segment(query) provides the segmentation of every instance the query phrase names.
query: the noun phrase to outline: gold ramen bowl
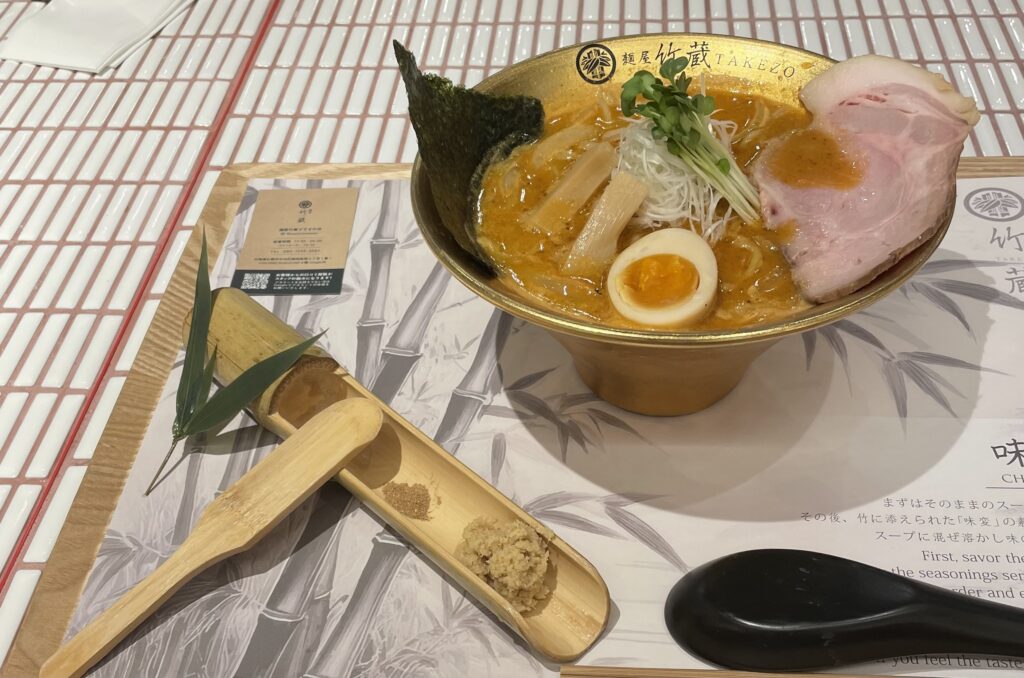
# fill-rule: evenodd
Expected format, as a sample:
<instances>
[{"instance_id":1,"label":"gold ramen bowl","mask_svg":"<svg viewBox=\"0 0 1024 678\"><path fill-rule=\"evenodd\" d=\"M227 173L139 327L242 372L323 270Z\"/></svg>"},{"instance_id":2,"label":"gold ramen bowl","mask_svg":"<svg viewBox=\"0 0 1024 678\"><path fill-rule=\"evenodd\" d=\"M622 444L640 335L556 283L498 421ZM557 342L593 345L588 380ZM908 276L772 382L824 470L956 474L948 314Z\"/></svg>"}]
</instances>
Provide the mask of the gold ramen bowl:
<instances>
[{"instance_id":1,"label":"gold ramen bowl","mask_svg":"<svg viewBox=\"0 0 1024 678\"><path fill-rule=\"evenodd\" d=\"M424 239L444 266L463 284L496 307L546 329L570 352L581 379L602 399L627 410L648 415L679 415L701 411L726 396L739 382L753 361L781 338L826 325L866 307L897 289L926 262L943 238L951 220L955 196L951 191L942 225L933 236L868 285L840 299L813 307L780 321L730 330L692 332L625 329L591 322L559 313L480 273L467 254L450 238L435 208L428 178L418 157L412 171L412 205ZM799 105L798 93L805 83L833 65L827 57L795 48L757 40L701 34L660 34L617 38L560 49L517 63L484 80L475 89L491 93L531 95L548 104L591 98L603 87L617 97L622 84L639 69L658 71L661 59L687 55L692 63L687 75L696 76L703 70L714 84L747 91L783 104Z\"/></svg>"}]
</instances>

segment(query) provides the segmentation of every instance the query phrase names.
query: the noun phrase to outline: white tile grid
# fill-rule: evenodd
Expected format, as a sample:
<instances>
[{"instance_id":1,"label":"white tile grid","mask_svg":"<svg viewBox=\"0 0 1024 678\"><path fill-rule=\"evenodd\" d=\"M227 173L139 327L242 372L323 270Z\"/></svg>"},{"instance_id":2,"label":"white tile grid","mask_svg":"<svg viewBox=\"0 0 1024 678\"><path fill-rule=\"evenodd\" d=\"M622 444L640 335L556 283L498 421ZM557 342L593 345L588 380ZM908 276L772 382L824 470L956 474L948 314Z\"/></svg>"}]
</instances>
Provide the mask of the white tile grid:
<instances>
[{"instance_id":1,"label":"white tile grid","mask_svg":"<svg viewBox=\"0 0 1024 678\"><path fill-rule=\"evenodd\" d=\"M977 99L984 118L965 149L968 155L1024 155L1021 114L1024 103L1024 81L1020 64L1024 54L1024 3L1005 0L977 3L907 0L799 0L777 3L766 0L680 4L662 3L541 0L496 3L417 0L288 0L284 1L192 198L182 226L174 233L131 335L74 455L79 465L89 458L128 367L200 211L220 169L235 162L410 162L415 154L415 140L406 119L406 102L390 53L390 39L405 41L426 68L471 85L507 64L556 47L623 34L677 31L728 33L774 40L841 58L870 52L899 56L941 73ZM45 560L52 544L45 531L35 535L25 556ZM76 482L63 480L52 505L63 514ZM145 139L146 127L138 126L136 141L154 149L157 142ZM0 417L17 417L23 404L16 401ZM0 313L0 342L13 324ZM167 68L157 60L147 60L147 74ZM27 258L28 254L8 247L0 256ZM28 600L20 588L10 609ZM13 500L0 484L0 506ZM4 90L0 88L0 116L4 105ZM0 649L7 629L0 625ZM6 284L0 267L0 291Z\"/></svg>"},{"instance_id":2,"label":"white tile grid","mask_svg":"<svg viewBox=\"0 0 1024 678\"><path fill-rule=\"evenodd\" d=\"M164 245L178 255L168 221L192 174L198 155L270 0L201 0L115 69L98 77L0 60L0 565L6 563L21 532L32 530L12 581L0 595L0 663L10 641L6 620L21 615L29 594L15 587L34 586L42 563L46 560L144 331L129 332L115 364L100 374L155 256ZM52 467L93 389L99 394L75 449L62 471ZM0 4L0 35L42 3L18 2ZM46 502L35 526L25 524L36 502ZM142 304L138 317L148 321L155 310L156 301ZM55 482L50 497L42 491L49 479Z\"/></svg>"},{"instance_id":3,"label":"white tile grid","mask_svg":"<svg viewBox=\"0 0 1024 678\"><path fill-rule=\"evenodd\" d=\"M234 162L410 162L415 155L415 142L405 116L407 106L390 50L390 39L400 39L419 57L422 66L471 84L501 67L535 53L585 40L652 31L713 31L776 40L841 58L877 51L917 62L952 78L959 88L977 99L984 118L966 148L969 155L1024 155L1020 109L1024 102L1024 83L1019 62L1024 55L1024 10L1010 2L947 5L943 3L842 1L748 2L711 3L710 18L702 3L690 3L687 15L674 2L663 19L660 4L623 3L621 11L613 2L523 2L515 18L516 3L426 2L387 0L380 2L289 2L282 8L213 155L213 170ZM192 203L202 205L206 195L196 194Z\"/></svg>"}]
</instances>

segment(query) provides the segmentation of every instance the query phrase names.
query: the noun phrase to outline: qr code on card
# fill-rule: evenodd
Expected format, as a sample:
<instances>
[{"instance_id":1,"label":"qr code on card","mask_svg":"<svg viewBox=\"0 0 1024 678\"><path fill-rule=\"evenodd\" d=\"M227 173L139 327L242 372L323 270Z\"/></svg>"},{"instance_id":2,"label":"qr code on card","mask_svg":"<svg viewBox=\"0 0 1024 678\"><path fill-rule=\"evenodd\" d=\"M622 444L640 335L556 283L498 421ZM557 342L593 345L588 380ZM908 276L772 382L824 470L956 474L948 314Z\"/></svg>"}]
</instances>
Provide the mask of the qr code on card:
<instances>
[{"instance_id":1,"label":"qr code on card","mask_svg":"<svg viewBox=\"0 0 1024 678\"><path fill-rule=\"evenodd\" d=\"M242 279L240 288L243 290L263 290L267 289L270 277L270 273L244 273Z\"/></svg>"}]
</instances>

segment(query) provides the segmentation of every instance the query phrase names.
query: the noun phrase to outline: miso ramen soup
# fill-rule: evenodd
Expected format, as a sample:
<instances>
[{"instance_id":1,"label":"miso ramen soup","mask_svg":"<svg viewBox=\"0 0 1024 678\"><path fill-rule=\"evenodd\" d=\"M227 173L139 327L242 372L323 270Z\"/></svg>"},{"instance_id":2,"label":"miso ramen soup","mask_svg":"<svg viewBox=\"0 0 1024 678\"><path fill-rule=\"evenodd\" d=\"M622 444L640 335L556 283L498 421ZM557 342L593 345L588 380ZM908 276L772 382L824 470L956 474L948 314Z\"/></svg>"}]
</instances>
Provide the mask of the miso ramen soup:
<instances>
[{"instance_id":1,"label":"miso ramen soup","mask_svg":"<svg viewBox=\"0 0 1024 678\"><path fill-rule=\"evenodd\" d=\"M548 114L542 136L535 142L516 148L508 158L491 166L485 174L479 199L477 238L499 270L500 280L521 293L567 315L608 325L629 328L701 330L730 329L780 320L810 306L797 289L781 249L786 230L770 232L757 220L746 222L730 211L727 202L711 203L703 223L716 223L713 238L695 218L658 219L656 209L644 218L644 204L630 196L630 184L613 179L624 167L621 145L635 122L624 118L616 100L598 94L594 100L556 109ZM717 268L713 302L692 321L675 323L648 323L621 313L608 289L612 261L645 235L667 228L686 229L703 236L711 248ZM747 169L768 140L807 125L810 117L803 108L781 105L756 96L709 88L716 109L713 116L739 167ZM663 253L659 257L645 256L625 268L629 277L629 293L656 306L671 303L662 299L667 289L694 289L686 277L700 274L685 267L686 259ZM595 266L573 266L571 257L577 240L595 211L633 210L634 201L640 205L613 242L615 251ZM645 181L644 172L659 172L640 157L639 182Z\"/></svg>"}]
</instances>

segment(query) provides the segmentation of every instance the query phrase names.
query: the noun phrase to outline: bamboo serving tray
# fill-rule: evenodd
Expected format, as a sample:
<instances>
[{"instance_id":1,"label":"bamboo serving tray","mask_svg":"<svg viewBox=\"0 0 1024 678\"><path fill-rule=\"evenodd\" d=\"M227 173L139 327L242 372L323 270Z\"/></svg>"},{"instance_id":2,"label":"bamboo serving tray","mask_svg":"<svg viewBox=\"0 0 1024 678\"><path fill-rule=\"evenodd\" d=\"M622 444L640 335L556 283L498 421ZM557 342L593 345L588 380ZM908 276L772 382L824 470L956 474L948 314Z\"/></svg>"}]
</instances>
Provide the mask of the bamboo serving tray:
<instances>
[{"instance_id":1,"label":"bamboo serving tray","mask_svg":"<svg viewBox=\"0 0 1024 678\"><path fill-rule=\"evenodd\" d=\"M391 179L408 177L410 165L252 164L233 166L222 172L211 194L164 295L121 392L46 567L41 576L0 676L15 678L38 675L40 666L60 645L107 528L180 345L182 324L191 304L200 244L199 234L204 228L207 235L211 260L215 262L249 181L256 178L305 179ZM965 158L960 162L959 177L1024 176L1024 158Z\"/></svg>"}]
</instances>

